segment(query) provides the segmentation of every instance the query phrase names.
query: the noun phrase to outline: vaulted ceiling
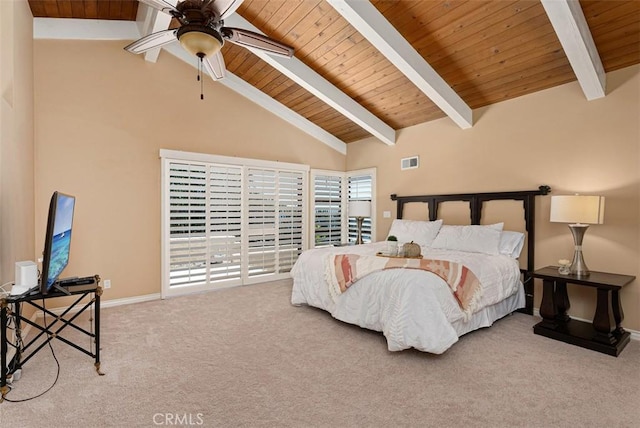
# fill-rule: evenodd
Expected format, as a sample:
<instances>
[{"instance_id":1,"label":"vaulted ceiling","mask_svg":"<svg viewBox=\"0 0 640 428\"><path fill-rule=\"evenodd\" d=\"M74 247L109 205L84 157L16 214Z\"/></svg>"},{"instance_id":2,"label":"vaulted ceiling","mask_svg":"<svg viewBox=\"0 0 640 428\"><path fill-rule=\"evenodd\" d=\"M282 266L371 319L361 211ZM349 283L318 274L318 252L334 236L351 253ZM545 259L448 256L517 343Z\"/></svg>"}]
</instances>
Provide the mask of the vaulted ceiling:
<instances>
[{"instance_id":1,"label":"vaulted ceiling","mask_svg":"<svg viewBox=\"0 0 640 428\"><path fill-rule=\"evenodd\" d=\"M447 116L462 129L474 126L471 110L579 79L586 101L607 95L604 73L640 63L640 1L590 0L506 0L493 1L426 0L244 0L237 12L225 20L225 25L255 30L294 47L296 56L289 60L254 52L227 42L222 51L229 75L220 82L251 98L340 151L345 152L345 144L372 136L387 144L395 144L395 130ZM35 18L48 18L35 21L34 28L39 37L92 38L91 26L96 20L129 21L130 27L115 27L108 38L134 39L173 25L169 16L131 0L28 0ZM179 44L175 43L162 48L179 57L186 58ZM157 54L146 55L147 61L155 61ZM63 27L84 29L76 31L61 31Z\"/></svg>"}]
</instances>

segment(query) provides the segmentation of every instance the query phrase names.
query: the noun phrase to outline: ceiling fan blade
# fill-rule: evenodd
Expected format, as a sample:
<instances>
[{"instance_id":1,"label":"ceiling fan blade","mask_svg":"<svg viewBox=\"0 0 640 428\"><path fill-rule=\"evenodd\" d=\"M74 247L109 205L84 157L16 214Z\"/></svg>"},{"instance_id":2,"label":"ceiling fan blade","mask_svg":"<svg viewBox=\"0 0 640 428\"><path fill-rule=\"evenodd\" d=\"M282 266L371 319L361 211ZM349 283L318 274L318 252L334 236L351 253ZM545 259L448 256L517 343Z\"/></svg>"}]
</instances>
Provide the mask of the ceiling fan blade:
<instances>
[{"instance_id":1,"label":"ceiling fan blade","mask_svg":"<svg viewBox=\"0 0 640 428\"><path fill-rule=\"evenodd\" d=\"M293 48L285 44L258 33L243 29L228 27L223 27L221 31L223 38L233 43L250 48L254 48L273 54L289 58L293 56L294 52Z\"/></svg>"},{"instance_id":2,"label":"ceiling fan blade","mask_svg":"<svg viewBox=\"0 0 640 428\"><path fill-rule=\"evenodd\" d=\"M158 10L173 16L179 16L183 15L175 8L175 6L163 0L139 0L139 1L148 5Z\"/></svg>"},{"instance_id":3,"label":"ceiling fan blade","mask_svg":"<svg viewBox=\"0 0 640 428\"><path fill-rule=\"evenodd\" d=\"M146 36L126 46L124 49L132 53L137 54L143 53L151 49L171 43L177 40L176 35L178 29L169 29L167 30L163 30Z\"/></svg>"},{"instance_id":4,"label":"ceiling fan blade","mask_svg":"<svg viewBox=\"0 0 640 428\"><path fill-rule=\"evenodd\" d=\"M238 7L242 4L243 0L213 0L212 8L217 12L221 19L225 19L236 11Z\"/></svg>"},{"instance_id":5,"label":"ceiling fan blade","mask_svg":"<svg viewBox=\"0 0 640 428\"><path fill-rule=\"evenodd\" d=\"M214 80L219 80L225 78L226 74L226 69L223 57L220 51L212 57L207 57L203 58L203 63L206 70L209 74Z\"/></svg>"}]
</instances>

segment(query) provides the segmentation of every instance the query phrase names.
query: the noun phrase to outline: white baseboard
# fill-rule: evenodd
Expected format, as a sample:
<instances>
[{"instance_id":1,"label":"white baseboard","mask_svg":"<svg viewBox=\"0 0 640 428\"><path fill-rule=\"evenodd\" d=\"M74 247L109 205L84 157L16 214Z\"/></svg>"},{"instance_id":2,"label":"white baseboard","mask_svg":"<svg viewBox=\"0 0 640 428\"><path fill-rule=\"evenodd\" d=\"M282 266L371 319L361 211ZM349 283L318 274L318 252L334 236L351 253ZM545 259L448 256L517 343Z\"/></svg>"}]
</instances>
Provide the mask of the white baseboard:
<instances>
[{"instance_id":1,"label":"white baseboard","mask_svg":"<svg viewBox=\"0 0 640 428\"><path fill-rule=\"evenodd\" d=\"M161 299L161 293L154 293L152 294L119 299L103 300L101 302L101 308L106 308L132 304L145 302L157 300Z\"/></svg>"},{"instance_id":2,"label":"white baseboard","mask_svg":"<svg viewBox=\"0 0 640 428\"><path fill-rule=\"evenodd\" d=\"M101 300L101 309L125 305L145 302L157 300L160 300L161 296L160 293L153 293L153 294L117 299L105 300ZM68 307L60 307L58 308L48 309L52 312L58 315L64 312ZM36 311L37 318L43 318L43 312L41 311ZM74 313L79 311L80 307L78 307L68 313Z\"/></svg>"},{"instance_id":3,"label":"white baseboard","mask_svg":"<svg viewBox=\"0 0 640 428\"><path fill-rule=\"evenodd\" d=\"M630 333L630 339L633 340L640 340L640 331L632 330L627 328L623 328L626 329L624 330ZM591 323L594 320L589 320L580 318L578 317L572 316L572 318L579 321ZM538 308L534 308L533 313L534 316L540 316Z\"/></svg>"}]
</instances>

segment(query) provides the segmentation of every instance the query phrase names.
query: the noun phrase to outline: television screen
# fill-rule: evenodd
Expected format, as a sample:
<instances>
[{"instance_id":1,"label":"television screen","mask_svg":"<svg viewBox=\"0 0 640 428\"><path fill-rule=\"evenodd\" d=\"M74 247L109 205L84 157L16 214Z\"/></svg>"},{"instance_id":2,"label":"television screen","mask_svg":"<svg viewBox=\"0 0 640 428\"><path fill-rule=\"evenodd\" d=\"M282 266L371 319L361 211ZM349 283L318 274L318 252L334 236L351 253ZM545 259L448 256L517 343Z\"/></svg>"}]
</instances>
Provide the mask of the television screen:
<instances>
[{"instance_id":1,"label":"television screen","mask_svg":"<svg viewBox=\"0 0 640 428\"><path fill-rule=\"evenodd\" d=\"M72 232L73 217L75 204L75 197L61 193L56 191L52 196L49 208L41 277L40 284L40 290L42 294L47 294L69 262L70 245Z\"/></svg>"}]
</instances>

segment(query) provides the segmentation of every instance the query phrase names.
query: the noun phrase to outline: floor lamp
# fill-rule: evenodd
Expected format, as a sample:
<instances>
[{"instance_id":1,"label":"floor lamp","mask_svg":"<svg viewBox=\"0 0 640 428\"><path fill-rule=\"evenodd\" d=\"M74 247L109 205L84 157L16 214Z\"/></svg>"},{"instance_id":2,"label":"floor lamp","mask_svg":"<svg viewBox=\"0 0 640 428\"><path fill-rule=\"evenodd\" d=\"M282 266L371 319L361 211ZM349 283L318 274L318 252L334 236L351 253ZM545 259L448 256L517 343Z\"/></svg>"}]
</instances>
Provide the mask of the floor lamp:
<instances>
[{"instance_id":1,"label":"floor lamp","mask_svg":"<svg viewBox=\"0 0 640 428\"><path fill-rule=\"evenodd\" d=\"M567 195L565 196L551 196L551 203L550 222L556 222L567 223L572 233L574 240L574 253L573 260L570 267L570 275L582 277L587 277L590 273L583 258L582 247L582 242L585 233L590 224L603 224L605 198L601 196Z\"/></svg>"},{"instance_id":2,"label":"floor lamp","mask_svg":"<svg viewBox=\"0 0 640 428\"><path fill-rule=\"evenodd\" d=\"M371 216L371 201L364 201L358 200L349 202L348 211L349 217L355 217L357 221L357 235L356 244L363 244L362 235L362 224L364 219Z\"/></svg>"}]
</instances>

